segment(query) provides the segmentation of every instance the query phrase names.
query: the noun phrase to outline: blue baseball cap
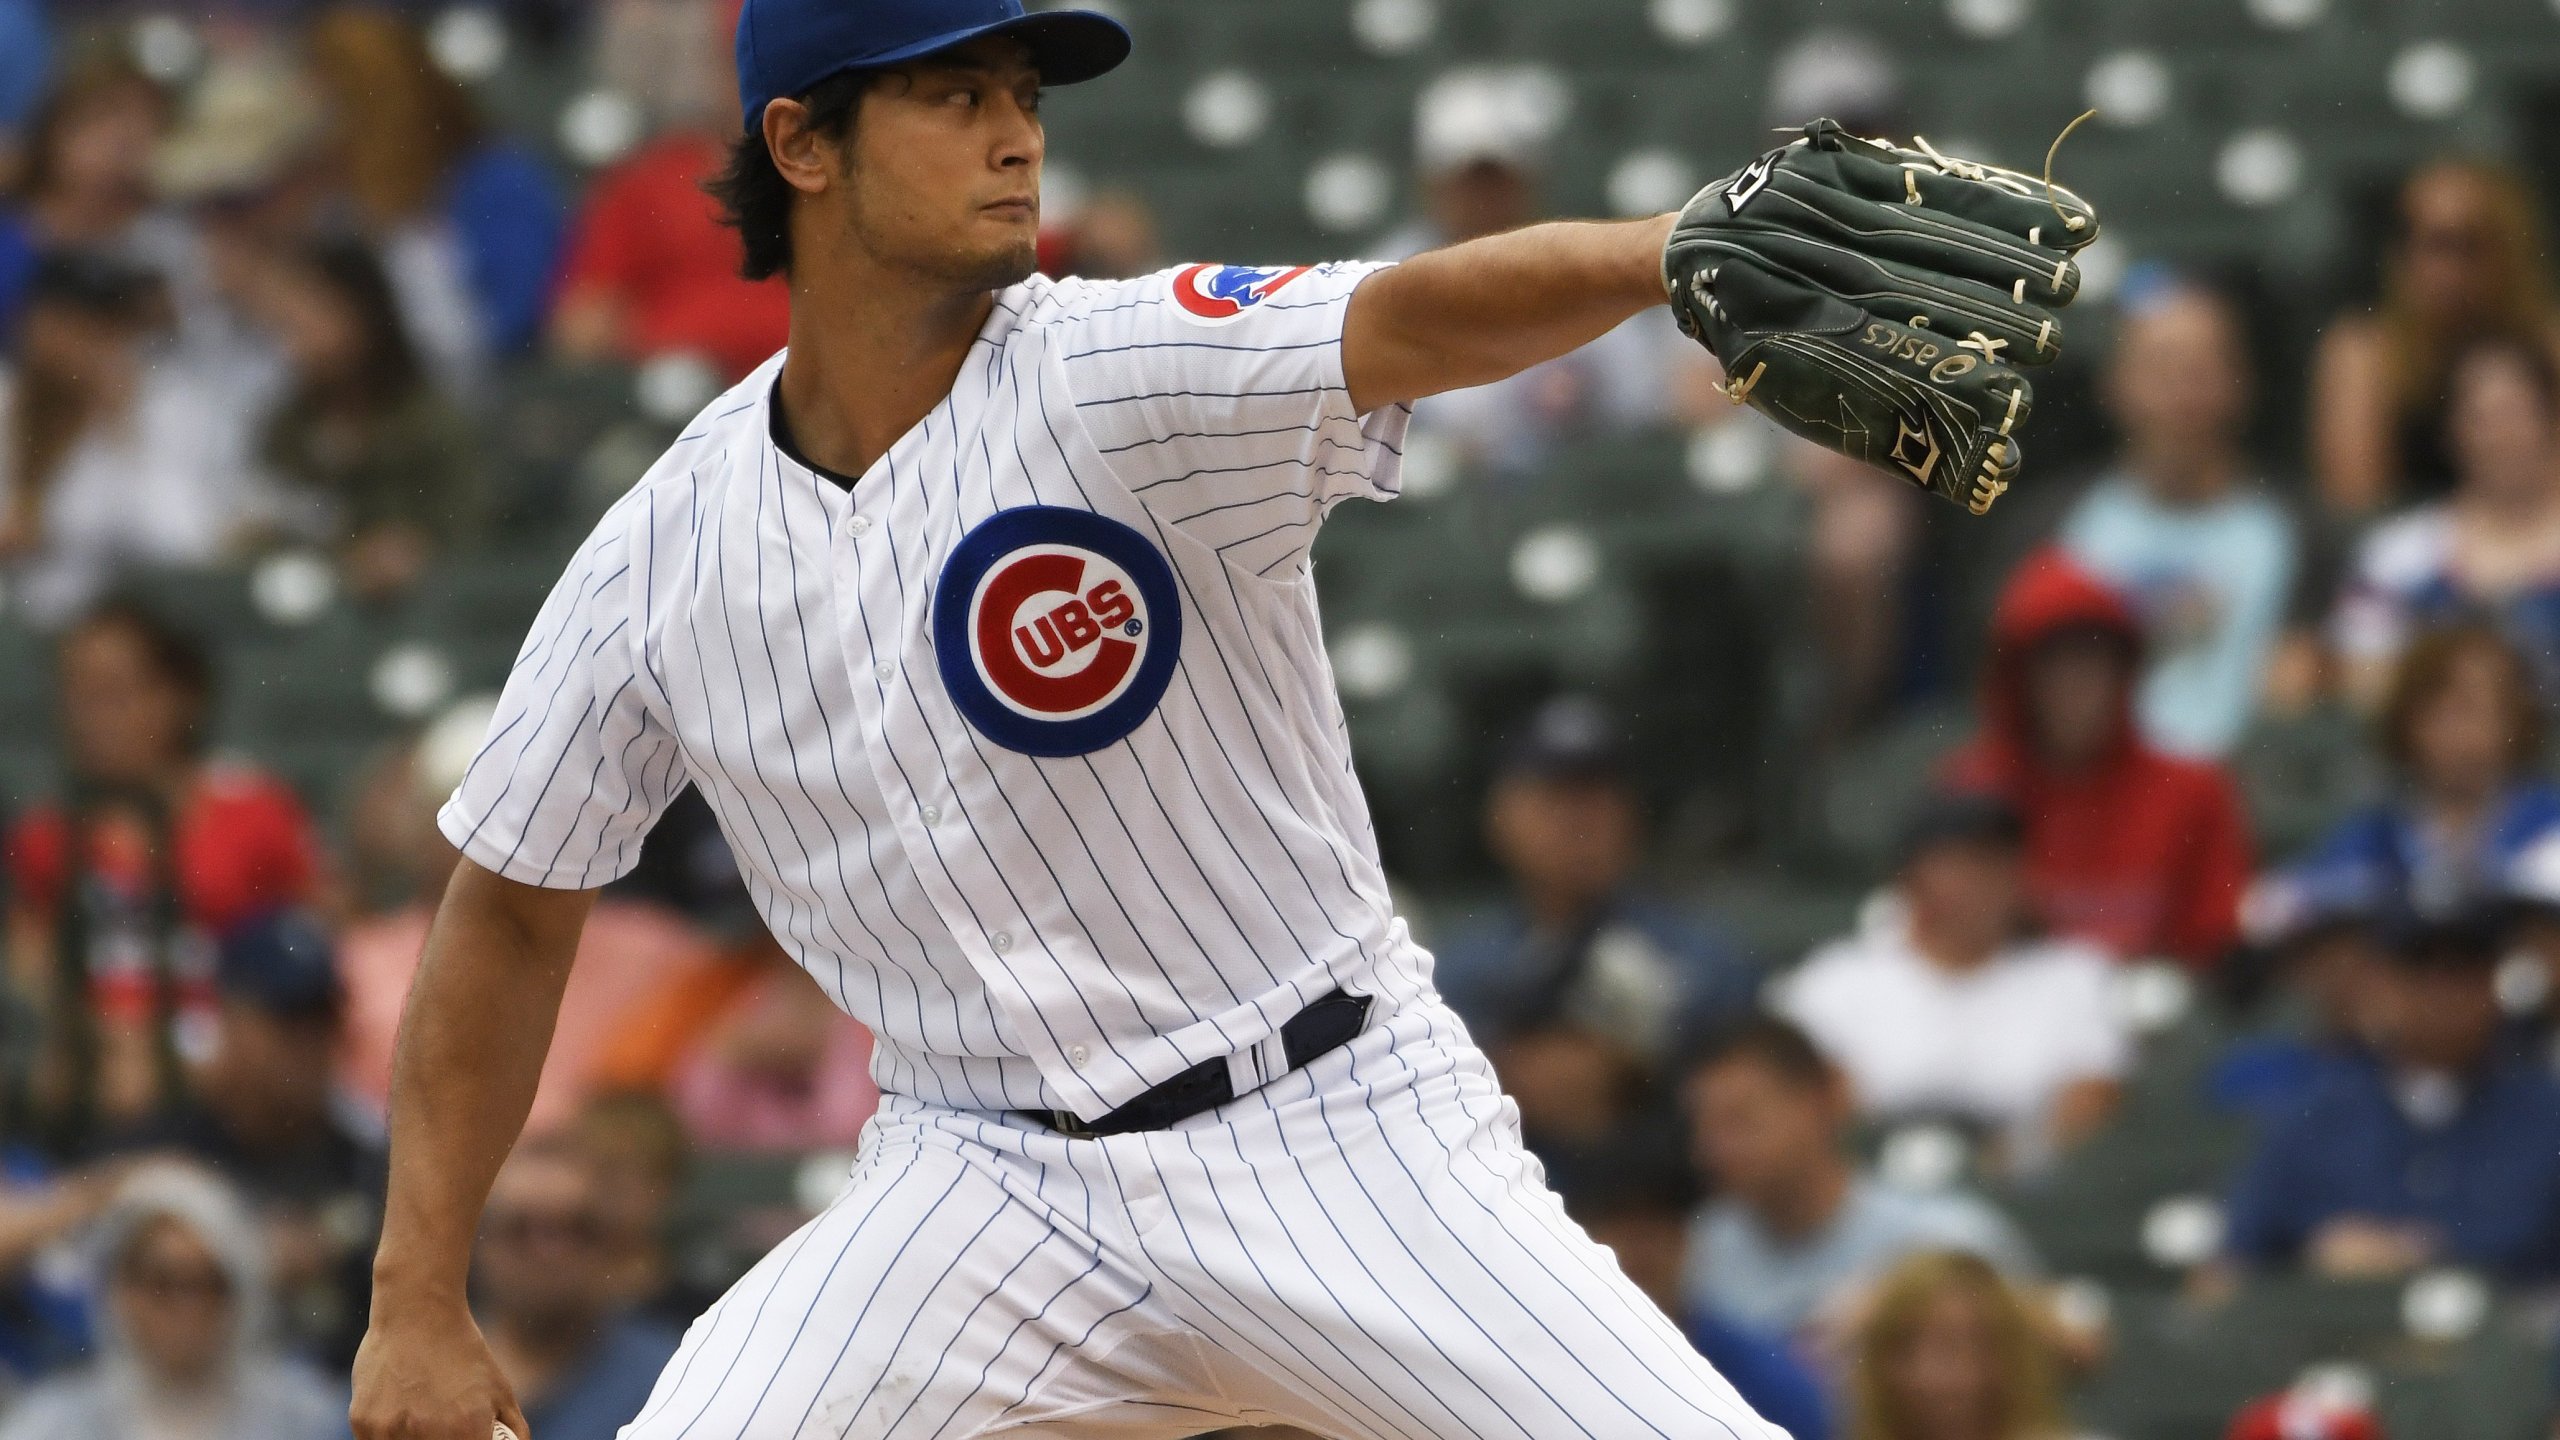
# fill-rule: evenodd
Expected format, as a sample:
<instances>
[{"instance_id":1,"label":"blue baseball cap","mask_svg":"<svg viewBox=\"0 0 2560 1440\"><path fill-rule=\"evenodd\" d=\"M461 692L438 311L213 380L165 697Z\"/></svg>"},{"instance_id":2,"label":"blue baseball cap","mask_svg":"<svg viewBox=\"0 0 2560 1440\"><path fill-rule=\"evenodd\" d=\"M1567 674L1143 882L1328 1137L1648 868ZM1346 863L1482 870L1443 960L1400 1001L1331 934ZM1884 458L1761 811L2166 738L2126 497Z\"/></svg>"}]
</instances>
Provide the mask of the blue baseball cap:
<instances>
[{"instance_id":1,"label":"blue baseball cap","mask_svg":"<svg viewBox=\"0 0 2560 1440\"><path fill-rule=\"evenodd\" d=\"M245 1001L268 1013L287 1016L332 1016L343 999L334 945L316 917L290 908L266 912L233 925L217 940L215 984L221 994Z\"/></svg>"},{"instance_id":2,"label":"blue baseball cap","mask_svg":"<svg viewBox=\"0 0 2560 1440\"><path fill-rule=\"evenodd\" d=\"M1098 12L1060 9L1028 14L1021 0L745 0L738 17L736 56L745 130L757 131L765 108L774 99L795 96L846 70L897 65L988 35L1010 35L1028 44L1044 84L1071 84L1095 78L1118 66L1131 53L1131 36L1119 22Z\"/></svg>"},{"instance_id":3,"label":"blue baseball cap","mask_svg":"<svg viewBox=\"0 0 2560 1440\"><path fill-rule=\"evenodd\" d=\"M1586 695L1568 693L1544 702L1503 749L1496 766L1499 777L1552 782L1611 782L1625 779L1625 753L1617 721L1598 700Z\"/></svg>"}]
</instances>

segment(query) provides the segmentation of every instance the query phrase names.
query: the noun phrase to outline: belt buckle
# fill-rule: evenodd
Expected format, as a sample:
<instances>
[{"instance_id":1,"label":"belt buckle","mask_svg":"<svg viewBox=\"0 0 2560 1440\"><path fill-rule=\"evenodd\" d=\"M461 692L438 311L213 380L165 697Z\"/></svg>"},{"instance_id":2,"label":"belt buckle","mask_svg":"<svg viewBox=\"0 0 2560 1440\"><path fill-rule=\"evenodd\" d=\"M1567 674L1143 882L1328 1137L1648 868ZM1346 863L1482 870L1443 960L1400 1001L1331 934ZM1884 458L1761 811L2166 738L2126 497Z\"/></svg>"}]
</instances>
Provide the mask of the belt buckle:
<instances>
[{"instance_id":1,"label":"belt buckle","mask_svg":"<svg viewBox=\"0 0 2560 1440\"><path fill-rule=\"evenodd\" d=\"M1073 1112L1061 1109L1049 1112L1048 1120L1051 1129L1069 1140L1093 1140L1102 1138L1102 1133L1092 1128Z\"/></svg>"}]
</instances>

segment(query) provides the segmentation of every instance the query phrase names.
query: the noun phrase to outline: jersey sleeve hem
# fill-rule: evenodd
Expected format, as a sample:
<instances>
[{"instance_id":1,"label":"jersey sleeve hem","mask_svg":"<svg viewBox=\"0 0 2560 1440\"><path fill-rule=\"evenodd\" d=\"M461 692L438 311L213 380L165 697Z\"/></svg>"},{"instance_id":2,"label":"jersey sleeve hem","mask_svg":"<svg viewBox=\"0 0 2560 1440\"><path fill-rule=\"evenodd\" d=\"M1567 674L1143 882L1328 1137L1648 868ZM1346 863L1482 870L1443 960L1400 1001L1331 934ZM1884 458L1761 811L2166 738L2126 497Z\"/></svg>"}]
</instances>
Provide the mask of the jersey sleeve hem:
<instances>
[{"instance_id":1,"label":"jersey sleeve hem","mask_svg":"<svg viewBox=\"0 0 2560 1440\"><path fill-rule=\"evenodd\" d=\"M1382 500L1394 498L1401 493L1403 453L1414 407L1408 402L1392 402L1364 412L1354 410L1349 393L1345 350L1349 312L1360 290L1378 276L1396 267L1391 264L1377 264L1365 269L1345 295L1341 307L1342 324L1337 327L1325 355L1329 407L1358 428L1364 445L1356 467L1365 474L1367 498ZM1336 503L1358 492L1336 494L1330 503Z\"/></svg>"},{"instance_id":2,"label":"jersey sleeve hem","mask_svg":"<svg viewBox=\"0 0 2560 1440\"><path fill-rule=\"evenodd\" d=\"M598 855L581 864L565 861L549 862L523 855L515 837L505 836L472 816L457 798L448 800L436 815L439 831L468 860L511 881L543 889L570 891L594 889L622 878L637 866L640 846L635 843L627 847L628 854Z\"/></svg>"}]
</instances>

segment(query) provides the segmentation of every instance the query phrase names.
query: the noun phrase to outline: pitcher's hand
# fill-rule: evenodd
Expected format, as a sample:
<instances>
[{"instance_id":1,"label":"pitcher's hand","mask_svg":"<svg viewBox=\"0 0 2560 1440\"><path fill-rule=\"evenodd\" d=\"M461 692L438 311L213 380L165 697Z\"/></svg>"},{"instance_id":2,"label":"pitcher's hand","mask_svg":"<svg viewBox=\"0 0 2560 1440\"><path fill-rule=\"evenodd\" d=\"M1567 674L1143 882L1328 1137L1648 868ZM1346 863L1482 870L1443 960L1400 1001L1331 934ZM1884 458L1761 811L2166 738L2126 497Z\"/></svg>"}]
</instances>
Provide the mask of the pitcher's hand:
<instances>
[{"instance_id":1,"label":"pitcher's hand","mask_svg":"<svg viewBox=\"0 0 2560 1440\"><path fill-rule=\"evenodd\" d=\"M356 1440L491 1440L495 1426L503 1423L524 1440L534 1440L511 1388L499 1370L468 1308L457 1299L429 1302L407 1300L377 1290L371 1324L354 1363L351 1420Z\"/></svg>"}]
</instances>

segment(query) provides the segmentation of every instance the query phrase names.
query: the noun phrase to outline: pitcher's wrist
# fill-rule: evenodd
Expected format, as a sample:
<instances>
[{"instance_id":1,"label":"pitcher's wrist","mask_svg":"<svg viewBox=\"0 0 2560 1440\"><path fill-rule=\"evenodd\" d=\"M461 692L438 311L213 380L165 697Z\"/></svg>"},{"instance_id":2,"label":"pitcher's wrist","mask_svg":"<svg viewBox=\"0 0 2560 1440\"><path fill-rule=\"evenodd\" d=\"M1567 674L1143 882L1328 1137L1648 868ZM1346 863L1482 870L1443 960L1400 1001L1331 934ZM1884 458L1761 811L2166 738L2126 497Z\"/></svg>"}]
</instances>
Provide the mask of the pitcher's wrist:
<instances>
[{"instance_id":1,"label":"pitcher's wrist","mask_svg":"<svg viewBox=\"0 0 2560 1440\"><path fill-rule=\"evenodd\" d=\"M449 1308L468 1314L467 1268L377 1256L373 1269L371 1320L377 1325L388 1319L412 1318L419 1309Z\"/></svg>"}]
</instances>

